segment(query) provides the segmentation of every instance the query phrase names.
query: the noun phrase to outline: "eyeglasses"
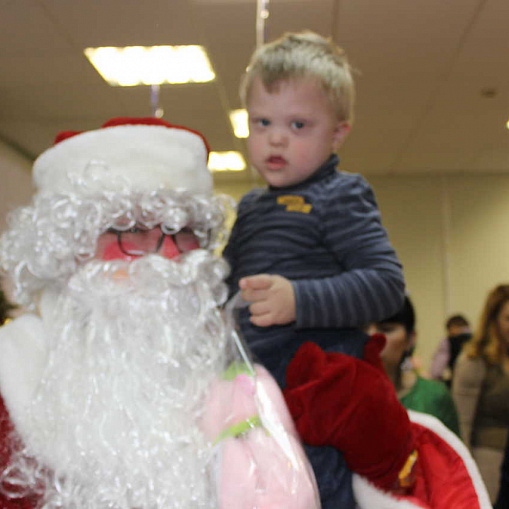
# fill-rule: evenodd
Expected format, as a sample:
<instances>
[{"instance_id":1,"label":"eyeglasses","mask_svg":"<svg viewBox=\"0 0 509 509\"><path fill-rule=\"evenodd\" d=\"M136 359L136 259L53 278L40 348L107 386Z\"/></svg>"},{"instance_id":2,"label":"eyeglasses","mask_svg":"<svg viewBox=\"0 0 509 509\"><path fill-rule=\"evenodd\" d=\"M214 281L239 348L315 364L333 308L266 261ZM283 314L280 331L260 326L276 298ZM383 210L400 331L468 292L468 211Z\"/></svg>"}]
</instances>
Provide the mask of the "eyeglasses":
<instances>
[{"instance_id":1,"label":"eyeglasses","mask_svg":"<svg viewBox=\"0 0 509 509\"><path fill-rule=\"evenodd\" d=\"M120 230L113 228L109 228L106 232L116 235L119 248L125 254L131 256L143 256L147 254L156 253L161 249L166 237L171 238L179 253L184 253L200 247L198 238L190 228L186 227L176 232L171 232L165 229L163 224L151 229L138 225L127 230Z\"/></svg>"}]
</instances>

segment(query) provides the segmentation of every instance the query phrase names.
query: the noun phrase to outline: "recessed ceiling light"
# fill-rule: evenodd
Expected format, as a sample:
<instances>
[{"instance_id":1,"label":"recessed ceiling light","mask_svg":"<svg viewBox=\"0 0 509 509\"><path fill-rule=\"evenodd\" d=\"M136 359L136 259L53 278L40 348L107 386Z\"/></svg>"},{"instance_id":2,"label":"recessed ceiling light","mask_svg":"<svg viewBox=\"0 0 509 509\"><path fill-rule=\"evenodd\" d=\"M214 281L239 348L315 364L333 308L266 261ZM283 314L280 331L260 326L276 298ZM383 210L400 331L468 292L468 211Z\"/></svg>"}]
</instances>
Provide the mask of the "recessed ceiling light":
<instances>
[{"instance_id":1,"label":"recessed ceiling light","mask_svg":"<svg viewBox=\"0 0 509 509\"><path fill-rule=\"evenodd\" d=\"M86 48L84 52L86 56L99 73L111 86L157 85L167 83L178 84L194 82L208 82L214 79L215 75L205 49L201 46L195 45L187 46L153 46L147 47L139 46Z\"/></svg>"},{"instance_id":2,"label":"recessed ceiling light","mask_svg":"<svg viewBox=\"0 0 509 509\"><path fill-rule=\"evenodd\" d=\"M506 128L509 129L509 119L506 124Z\"/></svg>"},{"instance_id":3,"label":"recessed ceiling light","mask_svg":"<svg viewBox=\"0 0 509 509\"><path fill-rule=\"evenodd\" d=\"M485 98L494 98L497 94L497 89L493 87L485 87L481 89L481 96L483 96Z\"/></svg>"},{"instance_id":4,"label":"recessed ceiling light","mask_svg":"<svg viewBox=\"0 0 509 509\"><path fill-rule=\"evenodd\" d=\"M225 152L210 152L209 156L208 165L211 171L241 171L245 169L246 165L244 158L240 152L232 151L227 151Z\"/></svg>"},{"instance_id":5,"label":"recessed ceiling light","mask_svg":"<svg viewBox=\"0 0 509 509\"><path fill-rule=\"evenodd\" d=\"M235 136L239 138L248 138L249 134L248 119L248 112L244 109L231 110L229 115L230 119L234 132Z\"/></svg>"}]
</instances>

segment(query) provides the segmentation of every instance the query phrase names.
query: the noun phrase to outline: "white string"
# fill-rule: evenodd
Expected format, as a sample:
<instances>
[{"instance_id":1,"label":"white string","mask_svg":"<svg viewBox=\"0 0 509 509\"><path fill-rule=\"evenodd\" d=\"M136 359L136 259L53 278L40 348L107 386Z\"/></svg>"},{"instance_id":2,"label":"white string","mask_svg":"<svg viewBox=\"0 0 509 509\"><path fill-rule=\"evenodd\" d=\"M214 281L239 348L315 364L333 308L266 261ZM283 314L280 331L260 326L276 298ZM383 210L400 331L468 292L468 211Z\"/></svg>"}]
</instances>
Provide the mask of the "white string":
<instances>
[{"instance_id":1,"label":"white string","mask_svg":"<svg viewBox=\"0 0 509 509\"><path fill-rule=\"evenodd\" d=\"M266 21L270 15L268 6L270 0L257 0L257 7L256 30L256 47L258 48L263 45L266 41L267 37L266 28Z\"/></svg>"},{"instance_id":2,"label":"white string","mask_svg":"<svg viewBox=\"0 0 509 509\"><path fill-rule=\"evenodd\" d=\"M159 103L160 89L160 85L154 83L151 87L151 108L152 116L156 118L161 118L165 112L160 107Z\"/></svg>"}]
</instances>

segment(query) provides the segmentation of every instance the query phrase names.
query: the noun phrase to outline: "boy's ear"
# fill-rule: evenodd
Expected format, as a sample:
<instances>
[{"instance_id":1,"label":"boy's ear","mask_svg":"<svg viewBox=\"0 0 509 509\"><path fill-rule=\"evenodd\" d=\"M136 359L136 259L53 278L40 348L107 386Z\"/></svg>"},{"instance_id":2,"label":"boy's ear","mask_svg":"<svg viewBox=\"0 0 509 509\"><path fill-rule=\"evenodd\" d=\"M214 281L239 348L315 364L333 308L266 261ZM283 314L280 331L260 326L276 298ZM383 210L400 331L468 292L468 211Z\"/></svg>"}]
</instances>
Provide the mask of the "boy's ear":
<instances>
[{"instance_id":1,"label":"boy's ear","mask_svg":"<svg viewBox=\"0 0 509 509\"><path fill-rule=\"evenodd\" d=\"M336 126L333 135L333 146L334 150L338 150L346 138L350 131L351 126L348 122L344 121L345 122L339 122Z\"/></svg>"}]
</instances>

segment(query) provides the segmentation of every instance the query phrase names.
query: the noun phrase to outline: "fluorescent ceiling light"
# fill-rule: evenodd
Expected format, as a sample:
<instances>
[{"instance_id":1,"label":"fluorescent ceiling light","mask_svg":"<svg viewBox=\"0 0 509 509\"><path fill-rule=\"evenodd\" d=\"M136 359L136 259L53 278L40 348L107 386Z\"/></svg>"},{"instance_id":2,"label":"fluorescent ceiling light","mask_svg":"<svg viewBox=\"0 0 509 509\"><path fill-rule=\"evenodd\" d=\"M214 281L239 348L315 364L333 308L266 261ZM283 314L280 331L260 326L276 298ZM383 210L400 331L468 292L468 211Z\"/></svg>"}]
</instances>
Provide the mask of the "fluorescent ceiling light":
<instances>
[{"instance_id":1,"label":"fluorescent ceiling light","mask_svg":"<svg viewBox=\"0 0 509 509\"><path fill-rule=\"evenodd\" d=\"M214 79L215 75L205 50L202 46L192 45L188 46L155 46L147 47L139 46L86 48L83 52L102 77L112 86L152 85L168 83L178 84L193 82L208 82Z\"/></svg>"},{"instance_id":2,"label":"fluorescent ceiling light","mask_svg":"<svg viewBox=\"0 0 509 509\"><path fill-rule=\"evenodd\" d=\"M239 138L248 138L249 134L248 119L248 112L244 109L231 110L229 115L230 119L234 132L235 136Z\"/></svg>"},{"instance_id":3,"label":"fluorescent ceiling light","mask_svg":"<svg viewBox=\"0 0 509 509\"><path fill-rule=\"evenodd\" d=\"M506 124L506 128L509 129L509 119Z\"/></svg>"},{"instance_id":4,"label":"fluorescent ceiling light","mask_svg":"<svg viewBox=\"0 0 509 509\"><path fill-rule=\"evenodd\" d=\"M209 157L208 165L211 171L241 171L246 168L246 164L244 159L240 152L232 151L227 151L225 152L210 152Z\"/></svg>"}]
</instances>

